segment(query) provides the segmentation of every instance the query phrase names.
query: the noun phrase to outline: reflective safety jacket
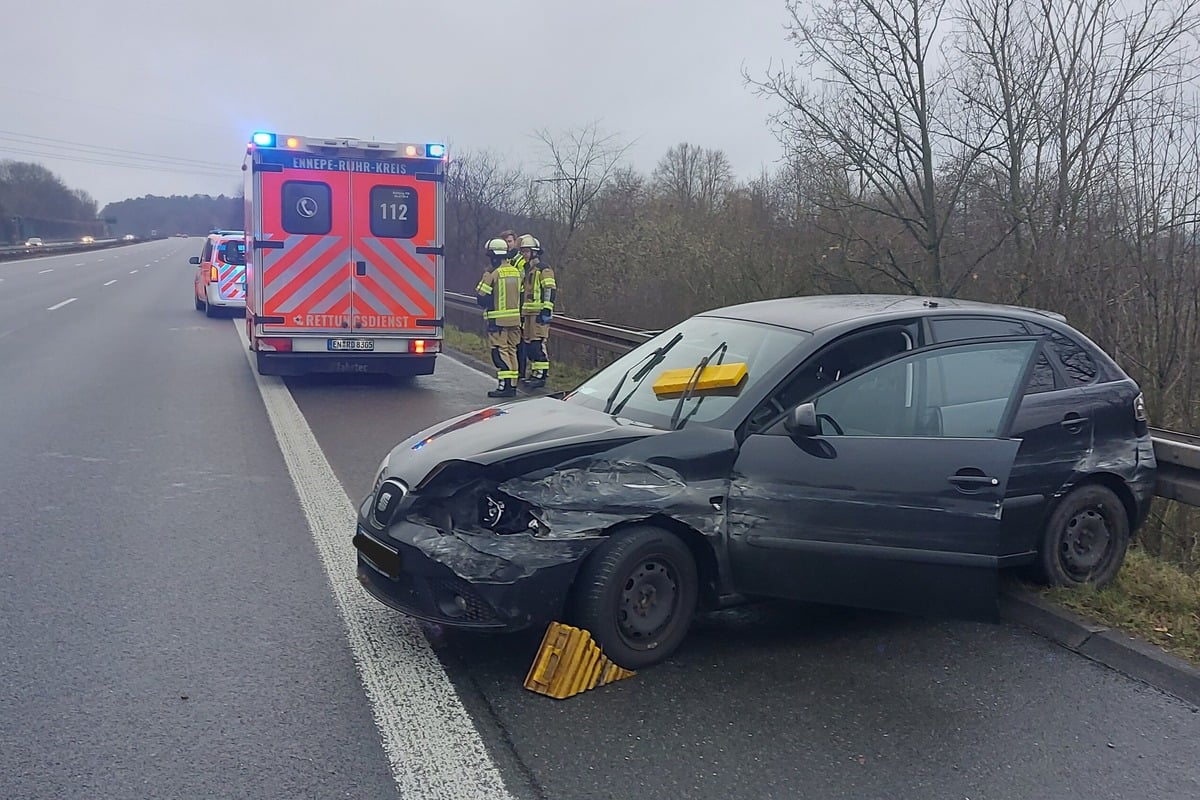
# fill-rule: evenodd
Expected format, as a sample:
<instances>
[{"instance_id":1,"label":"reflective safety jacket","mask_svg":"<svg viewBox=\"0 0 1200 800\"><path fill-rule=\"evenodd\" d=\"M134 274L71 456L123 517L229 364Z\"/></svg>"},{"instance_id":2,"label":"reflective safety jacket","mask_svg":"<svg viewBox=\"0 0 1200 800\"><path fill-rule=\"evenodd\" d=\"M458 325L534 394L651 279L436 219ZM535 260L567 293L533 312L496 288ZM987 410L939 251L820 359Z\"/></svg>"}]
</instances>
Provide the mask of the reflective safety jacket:
<instances>
[{"instance_id":1,"label":"reflective safety jacket","mask_svg":"<svg viewBox=\"0 0 1200 800\"><path fill-rule=\"evenodd\" d=\"M478 304L485 309L485 317L494 324L501 327L518 327L520 323L520 309L522 280L521 271L509 261L505 260L496 269L485 272L476 288Z\"/></svg>"},{"instance_id":2,"label":"reflective safety jacket","mask_svg":"<svg viewBox=\"0 0 1200 800\"><path fill-rule=\"evenodd\" d=\"M535 257L530 263L525 276L525 287L522 311L522 316L537 316L543 309L553 312L557 291L554 269Z\"/></svg>"}]
</instances>

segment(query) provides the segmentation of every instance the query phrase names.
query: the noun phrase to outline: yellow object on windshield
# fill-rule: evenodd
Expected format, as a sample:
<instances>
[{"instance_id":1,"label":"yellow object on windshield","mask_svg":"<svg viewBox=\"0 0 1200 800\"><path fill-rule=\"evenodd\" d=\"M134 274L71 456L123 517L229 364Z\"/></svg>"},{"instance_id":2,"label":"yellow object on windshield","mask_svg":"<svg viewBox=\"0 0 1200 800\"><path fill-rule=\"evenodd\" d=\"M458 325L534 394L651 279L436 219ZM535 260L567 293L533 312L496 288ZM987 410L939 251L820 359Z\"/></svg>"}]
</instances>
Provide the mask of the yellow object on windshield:
<instances>
[{"instance_id":1,"label":"yellow object on windshield","mask_svg":"<svg viewBox=\"0 0 1200 800\"><path fill-rule=\"evenodd\" d=\"M693 394L736 394L748 373L748 366L744 361L706 366L696 380L693 389ZM695 368L683 368L663 371L657 378L653 385L653 391L659 399L682 395L695 374Z\"/></svg>"}]
</instances>

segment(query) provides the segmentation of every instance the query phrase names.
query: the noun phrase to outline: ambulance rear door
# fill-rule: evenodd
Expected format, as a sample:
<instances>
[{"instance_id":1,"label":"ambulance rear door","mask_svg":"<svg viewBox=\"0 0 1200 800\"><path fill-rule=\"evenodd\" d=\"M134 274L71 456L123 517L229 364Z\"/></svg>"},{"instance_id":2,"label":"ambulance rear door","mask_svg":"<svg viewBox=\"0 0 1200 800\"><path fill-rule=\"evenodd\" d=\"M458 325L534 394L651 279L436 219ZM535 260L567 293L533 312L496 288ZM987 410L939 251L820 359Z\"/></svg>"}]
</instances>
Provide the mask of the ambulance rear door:
<instances>
[{"instance_id":1,"label":"ambulance rear door","mask_svg":"<svg viewBox=\"0 0 1200 800\"><path fill-rule=\"evenodd\" d=\"M255 286L262 291L257 320L265 334L284 335L311 333L344 335L350 327L352 311L352 249L350 231L350 173L339 168L338 160L327 156L293 150L284 151L264 148L259 151L258 173L261 229L257 231L254 243L256 262Z\"/></svg>"},{"instance_id":2,"label":"ambulance rear door","mask_svg":"<svg viewBox=\"0 0 1200 800\"><path fill-rule=\"evenodd\" d=\"M397 158L373 160L369 171L354 171L349 181L352 200L351 225L353 236L353 334L358 335L396 335L412 338L441 339L444 312L443 223L444 160L439 159Z\"/></svg>"}]
</instances>

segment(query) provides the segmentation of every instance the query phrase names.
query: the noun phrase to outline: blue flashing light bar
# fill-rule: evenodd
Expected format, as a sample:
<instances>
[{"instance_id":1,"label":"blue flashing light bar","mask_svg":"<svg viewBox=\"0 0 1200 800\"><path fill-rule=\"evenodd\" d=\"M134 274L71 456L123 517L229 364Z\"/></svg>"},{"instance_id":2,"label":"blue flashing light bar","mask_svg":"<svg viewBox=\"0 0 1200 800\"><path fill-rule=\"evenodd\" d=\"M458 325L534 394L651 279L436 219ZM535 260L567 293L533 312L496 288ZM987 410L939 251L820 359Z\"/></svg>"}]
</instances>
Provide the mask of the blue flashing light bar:
<instances>
[{"instance_id":1,"label":"blue flashing light bar","mask_svg":"<svg viewBox=\"0 0 1200 800\"><path fill-rule=\"evenodd\" d=\"M267 147L274 147L276 142L276 137L273 133L261 132L255 132L252 137L252 141L256 146Z\"/></svg>"},{"instance_id":2,"label":"blue flashing light bar","mask_svg":"<svg viewBox=\"0 0 1200 800\"><path fill-rule=\"evenodd\" d=\"M446 148L444 144L431 143L426 145L426 154L428 158L443 158L446 154Z\"/></svg>"}]
</instances>

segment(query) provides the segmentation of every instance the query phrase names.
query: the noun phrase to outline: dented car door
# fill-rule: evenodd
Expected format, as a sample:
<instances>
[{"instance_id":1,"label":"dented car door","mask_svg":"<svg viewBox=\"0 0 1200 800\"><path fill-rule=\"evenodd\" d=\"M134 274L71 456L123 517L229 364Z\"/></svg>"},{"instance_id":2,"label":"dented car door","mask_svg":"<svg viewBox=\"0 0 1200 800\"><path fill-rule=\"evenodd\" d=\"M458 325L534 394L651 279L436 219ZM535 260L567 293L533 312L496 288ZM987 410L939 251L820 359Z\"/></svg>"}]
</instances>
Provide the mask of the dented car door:
<instances>
[{"instance_id":1,"label":"dented car door","mask_svg":"<svg viewBox=\"0 0 1200 800\"><path fill-rule=\"evenodd\" d=\"M820 428L805 432L790 431L783 421L744 439L735 465L728 502L729 558L736 586L741 593L925 614L991 618L997 606L997 574L1004 495L1020 442L1006 437L1013 410L1038 344L1033 339L936 346L907 353L839 383L817 397L813 404Z\"/></svg>"}]
</instances>

